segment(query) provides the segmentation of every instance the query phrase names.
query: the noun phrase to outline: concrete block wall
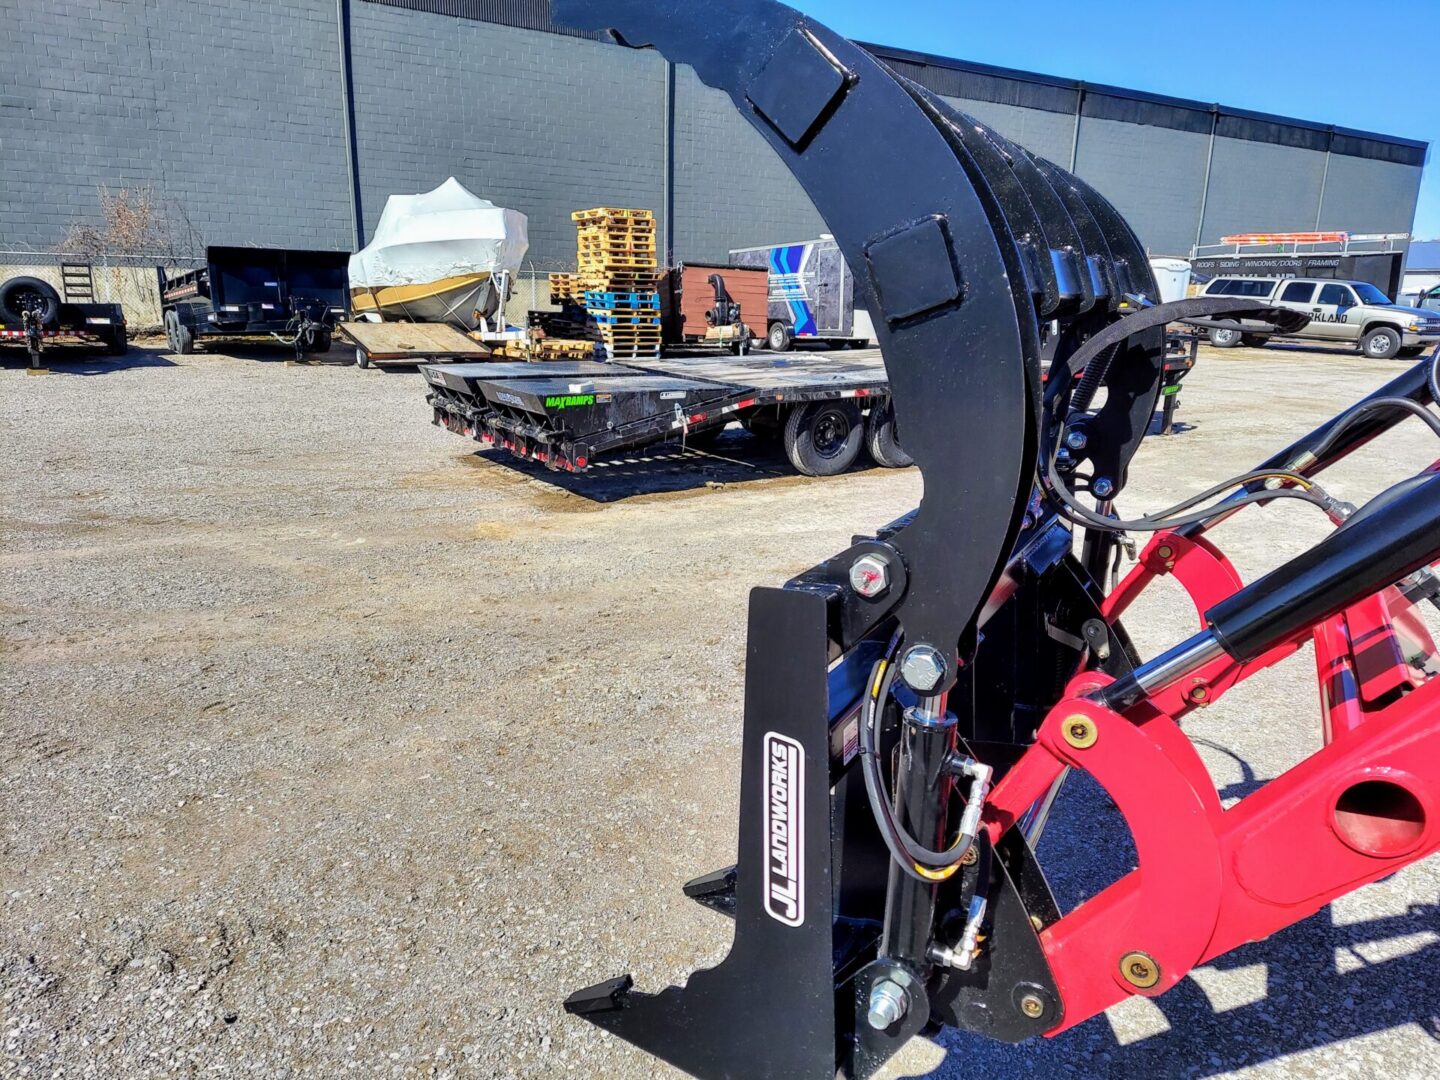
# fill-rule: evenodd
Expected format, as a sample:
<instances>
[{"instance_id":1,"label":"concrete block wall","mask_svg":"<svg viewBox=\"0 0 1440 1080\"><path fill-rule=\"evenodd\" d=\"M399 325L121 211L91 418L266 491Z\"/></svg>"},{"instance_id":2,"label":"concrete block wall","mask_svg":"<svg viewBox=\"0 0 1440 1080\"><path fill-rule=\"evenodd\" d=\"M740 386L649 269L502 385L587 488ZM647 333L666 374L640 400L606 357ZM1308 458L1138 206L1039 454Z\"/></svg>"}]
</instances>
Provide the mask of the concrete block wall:
<instances>
[{"instance_id":1,"label":"concrete block wall","mask_svg":"<svg viewBox=\"0 0 1440 1080\"><path fill-rule=\"evenodd\" d=\"M1319 226L1323 230L1341 229L1353 232L1370 233L1409 232L1412 225L1422 171L1410 165L1332 154L1326 179Z\"/></svg>"},{"instance_id":2,"label":"concrete block wall","mask_svg":"<svg viewBox=\"0 0 1440 1080\"><path fill-rule=\"evenodd\" d=\"M824 221L796 180L758 131L740 115L728 95L704 85L689 67L676 66L673 253L678 261L726 262L730 249L812 239L826 231Z\"/></svg>"},{"instance_id":3,"label":"concrete block wall","mask_svg":"<svg viewBox=\"0 0 1440 1080\"><path fill-rule=\"evenodd\" d=\"M348 248L349 236L335 5L325 0L149 0L0 0L0 217L0 246L55 248L73 220L99 220L97 187L152 187L158 196L178 204L205 242Z\"/></svg>"},{"instance_id":4,"label":"concrete block wall","mask_svg":"<svg viewBox=\"0 0 1440 1080\"><path fill-rule=\"evenodd\" d=\"M569 217L573 210L605 204L663 210L665 62L654 52L623 49L605 43L357 1L352 4L353 80L366 237L374 230L388 194L427 191L453 175L480 196L529 216L530 261L542 268L573 267L576 230Z\"/></svg>"},{"instance_id":5,"label":"concrete block wall","mask_svg":"<svg viewBox=\"0 0 1440 1080\"><path fill-rule=\"evenodd\" d=\"M1199 222L1210 136L1167 128L1138 125L1086 115L1081 120L1075 172L1109 200L1124 215L1149 251L1156 255L1188 255L1196 239L1196 226Z\"/></svg>"},{"instance_id":6,"label":"concrete block wall","mask_svg":"<svg viewBox=\"0 0 1440 1080\"><path fill-rule=\"evenodd\" d=\"M72 221L98 217L97 186L148 186L177 205L207 243L350 248L353 239L334 0L0 0L0 242L0 248L56 249ZM356 118L365 231L372 231L389 193L428 190L453 174L477 193L530 215L533 267L564 268L574 261L572 210L601 203L665 209L666 64L657 54L584 39L354 0L350 6ZM724 96L681 67L675 71L671 248L680 259L719 260L733 247L811 237L825 230L823 221L785 168ZM1297 229L1323 228L1405 232L1414 216L1419 167L1332 154L1320 205L1324 152L1218 137L1201 242L1235 231ZM1197 232L1209 136L1087 115L1079 125L1078 171L1129 216L1145 244L1157 254L1185 253ZM952 103L1042 156L1067 166L1075 133L1073 113L951 97Z\"/></svg>"},{"instance_id":7,"label":"concrete block wall","mask_svg":"<svg viewBox=\"0 0 1440 1080\"><path fill-rule=\"evenodd\" d=\"M1222 235L1260 231L1306 231L1314 229L1325 171L1326 154L1322 151L1223 137L1216 138L1211 179L1202 231L1202 244L1218 243ZM1413 218L1413 201L1409 212Z\"/></svg>"}]
</instances>

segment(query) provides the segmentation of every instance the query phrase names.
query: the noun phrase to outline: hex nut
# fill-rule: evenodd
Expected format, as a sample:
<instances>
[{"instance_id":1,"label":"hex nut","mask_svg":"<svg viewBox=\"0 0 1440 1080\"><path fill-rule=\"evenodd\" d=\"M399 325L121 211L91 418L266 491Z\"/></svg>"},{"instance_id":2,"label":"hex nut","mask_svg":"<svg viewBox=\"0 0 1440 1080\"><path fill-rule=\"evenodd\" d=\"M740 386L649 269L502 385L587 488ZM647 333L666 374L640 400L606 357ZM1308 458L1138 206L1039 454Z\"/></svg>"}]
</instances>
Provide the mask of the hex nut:
<instances>
[{"instance_id":1,"label":"hex nut","mask_svg":"<svg viewBox=\"0 0 1440 1080\"><path fill-rule=\"evenodd\" d=\"M889 563L879 555L867 554L857 559L851 566L849 572L849 583L855 593L867 599L873 599L884 594L890 586Z\"/></svg>"},{"instance_id":2,"label":"hex nut","mask_svg":"<svg viewBox=\"0 0 1440 1080\"><path fill-rule=\"evenodd\" d=\"M937 650L927 645L919 645L908 650L902 658L900 672L906 684L912 689L922 693L932 691L939 687L945 675L945 660Z\"/></svg>"}]
</instances>

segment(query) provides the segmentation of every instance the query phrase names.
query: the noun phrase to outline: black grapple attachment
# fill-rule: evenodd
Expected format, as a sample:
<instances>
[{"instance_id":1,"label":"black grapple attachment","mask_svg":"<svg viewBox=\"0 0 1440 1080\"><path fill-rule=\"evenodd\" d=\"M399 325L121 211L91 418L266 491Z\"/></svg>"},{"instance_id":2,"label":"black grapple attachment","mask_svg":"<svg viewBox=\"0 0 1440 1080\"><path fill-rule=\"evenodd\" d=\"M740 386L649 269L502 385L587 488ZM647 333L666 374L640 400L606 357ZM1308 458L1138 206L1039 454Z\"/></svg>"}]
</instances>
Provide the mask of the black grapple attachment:
<instances>
[{"instance_id":1,"label":"black grapple attachment","mask_svg":"<svg viewBox=\"0 0 1440 1080\"><path fill-rule=\"evenodd\" d=\"M1087 651L1124 676L1133 658L1118 629L1100 619L1095 577L1112 556L1107 534L1089 541L1082 561L1071 555L1071 532L1045 499L1038 466L1050 462L1105 512L1155 411L1164 355L1164 322L1190 309L1160 309L1145 251L1118 211L1081 180L1008 140L821 25L772 0L552 0L556 19L691 65L706 84L724 91L795 175L824 218L855 275L856 304L871 311L905 448L923 473L924 499L913 513L780 588L756 588L750 608L737 865L690 883L689 895L735 920L734 948L720 964L654 996L634 991L629 975L573 994L566 1009L698 1077L803 1080L869 1076L915 1033L946 1025L1013 1042L1057 1028L1064 1005L1037 932L1060 917L1030 849L1049 804L994 843L976 828L989 784L1020 755ZM885 829L873 811L877 783L894 789L883 801L902 828ZM1145 315L1132 332L1106 329Z\"/></svg>"}]
</instances>

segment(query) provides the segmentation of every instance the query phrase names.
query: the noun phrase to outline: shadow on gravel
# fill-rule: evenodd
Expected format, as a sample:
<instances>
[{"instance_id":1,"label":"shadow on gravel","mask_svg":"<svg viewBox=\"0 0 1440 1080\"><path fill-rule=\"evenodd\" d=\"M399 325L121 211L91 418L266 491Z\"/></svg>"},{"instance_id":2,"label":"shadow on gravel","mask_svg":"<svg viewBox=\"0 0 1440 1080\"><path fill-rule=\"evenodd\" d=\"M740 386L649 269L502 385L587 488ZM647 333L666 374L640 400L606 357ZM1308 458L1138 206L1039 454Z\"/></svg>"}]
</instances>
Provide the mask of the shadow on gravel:
<instances>
[{"instance_id":1,"label":"shadow on gravel","mask_svg":"<svg viewBox=\"0 0 1440 1080\"><path fill-rule=\"evenodd\" d=\"M948 1055L926 1080L958 1080L975 1077L1064 1076L1138 1078L1210 1077L1408 1024L1417 1025L1440 1045L1440 903L1413 905L1403 914L1341 924L1330 907L1266 940L1246 945L1204 965L1203 971L1224 973L1263 966L1263 991L1256 1000L1231 1008L1216 1008L1198 980L1189 977L1152 1003L1144 1028L1168 1028L1121 1045L1108 1021L1098 1016L1055 1038L1009 1047L949 1031L936 1040ZM1123 818L1102 788L1081 774L1068 781L1038 851L1062 910L1068 911L1129 871L1136 857ZM1226 801L1246 796L1263 785L1244 760L1225 748L1216 747L1242 764L1242 780L1220 791ZM1424 1075L1427 1069L1411 1074L1393 1062L1391 1075Z\"/></svg>"},{"instance_id":2,"label":"shadow on gravel","mask_svg":"<svg viewBox=\"0 0 1440 1080\"><path fill-rule=\"evenodd\" d=\"M166 368L178 366L165 355L164 349L132 346L125 356L108 356L101 350L86 346L70 345L56 345L47 347L41 357L50 374L91 376L108 374L140 368ZM23 370L29 367L28 355L24 349L0 348L0 367L6 370Z\"/></svg>"},{"instance_id":3,"label":"shadow on gravel","mask_svg":"<svg viewBox=\"0 0 1440 1080\"><path fill-rule=\"evenodd\" d=\"M477 461L504 468L596 503L611 503L638 496L673 493L784 478L801 481L778 442L755 437L734 426L704 450L675 443L654 444L631 452L620 452L595 461L585 473L573 474L549 470L542 464L517 457L504 450L487 450L476 453ZM849 471L854 474L878 468L867 461Z\"/></svg>"}]
</instances>

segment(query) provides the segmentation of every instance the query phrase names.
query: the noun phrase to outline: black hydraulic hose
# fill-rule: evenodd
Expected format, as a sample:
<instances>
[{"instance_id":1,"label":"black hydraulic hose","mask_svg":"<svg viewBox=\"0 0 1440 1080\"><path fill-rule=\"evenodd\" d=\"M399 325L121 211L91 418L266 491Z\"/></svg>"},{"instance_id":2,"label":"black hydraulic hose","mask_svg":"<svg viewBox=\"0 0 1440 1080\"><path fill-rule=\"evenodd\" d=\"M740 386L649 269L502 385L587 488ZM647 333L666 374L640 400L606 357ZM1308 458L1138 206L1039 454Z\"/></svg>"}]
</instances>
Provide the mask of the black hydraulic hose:
<instances>
[{"instance_id":1,"label":"black hydraulic hose","mask_svg":"<svg viewBox=\"0 0 1440 1080\"><path fill-rule=\"evenodd\" d=\"M1440 417L1424 406L1408 398L1387 397L1368 400L1357 405L1343 414L1321 443L1310 452L1317 458L1322 459L1344 432L1370 413L1385 409L1400 409L1411 413L1424 421L1436 435L1440 437ZM1431 379L1435 379L1435 365L1431 365Z\"/></svg>"},{"instance_id":2,"label":"black hydraulic hose","mask_svg":"<svg viewBox=\"0 0 1440 1080\"><path fill-rule=\"evenodd\" d=\"M891 661L899 639L898 633L887 650L887 656L876 663L869 681L860 719L860 749L862 773L871 810L883 839L893 859L910 876L931 885L936 882L917 871L914 864L921 864L941 870L954 866L964 858L969 845L957 845L946 851L935 851L924 847L911 838L894 818L885 790L876 738L878 704L888 700L895 676L895 666ZM881 682L876 690L876 679Z\"/></svg>"},{"instance_id":3,"label":"black hydraulic hose","mask_svg":"<svg viewBox=\"0 0 1440 1080\"><path fill-rule=\"evenodd\" d=\"M1437 345L1436 349L1432 356L1430 364L1427 370L1427 380L1432 399L1435 403L1440 404L1440 345Z\"/></svg>"},{"instance_id":4,"label":"black hydraulic hose","mask_svg":"<svg viewBox=\"0 0 1440 1080\"><path fill-rule=\"evenodd\" d=\"M1170 516L1237 486L1269 479L1281 479L1305 485L1310 483L1298 475L1281 470L1265 470L1244 474L1221 483L1164 510L1136 519L1123 519L1101 515L1084 506L1066 486L1058 474L1052 457L1047 463L1047 477L1050 482L1050 490L1083 526L1104 531L1157 531L1176 528L1192 522L1199 522L1249 503L1265 501L1276 498L1300 498L1328 511L1326 500L1304 488L1267 489L1230 499L1220 505L1178 516Z\"/></svg>"}]
</instances>

